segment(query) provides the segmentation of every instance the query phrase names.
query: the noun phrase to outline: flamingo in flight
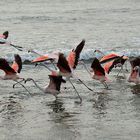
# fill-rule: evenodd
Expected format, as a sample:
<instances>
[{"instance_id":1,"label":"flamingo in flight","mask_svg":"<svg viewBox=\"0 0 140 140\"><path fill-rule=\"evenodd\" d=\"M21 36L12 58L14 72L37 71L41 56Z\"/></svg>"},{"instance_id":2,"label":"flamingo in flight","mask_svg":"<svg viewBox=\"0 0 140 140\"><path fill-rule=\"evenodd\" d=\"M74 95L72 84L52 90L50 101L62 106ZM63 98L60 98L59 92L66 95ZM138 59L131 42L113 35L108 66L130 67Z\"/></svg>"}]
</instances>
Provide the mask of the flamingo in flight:
<instances>
[{"instance_id":1,"label":"flamingo in flight","mask_svg":"<svg viewBox=\"0 0 140 140\"><path fill-rule=\"evenodd\" d=\"M72 86L75 90L80 100L80 102L82 102L82 98L80 96L78 92L73 84L70 79L71 77L75 78L79 81L90 90L93 91L93 90L86 86L86 84L80 79L75 76L74 73L73 73L76 68L76 66L77 66L80 55L81 52L85 44L85 40L82 40L78 46L77 45L76 49L73 49L66 58L63 53L58 53L58 60L57 64L58 70L53 70L48 67L49 66L44 65L48 70L52 72L53 75L60 75L66 77L66 80L69 81ZM39 57L32 61L35 63L44 61L48 60L48 57L47 56L43 57L41 57L43 56Z\"/></svg>"},{"instance_id":2,"label":"flamingo in flight","mask_svg":"<svg viewBox=\"0 0 140 140\"><path fill-rule=\"evenodd\" d=\"M100 64L104 64L103 69L104 67L105 72L109 74L113 68L120 67L121 67L121 68L117 75L118 76L121 70L122 71L123 71L124 78L125 76L123 69L123 66L126 61L127 59L128 61L128 57L123 55L122 56L118 56L120 55L113 53L109 53L111 54L106 55L102 52L100 50L96 50L93 52L98 52L102 54L103 56L100 60Z\"/></svg>"},{"instance_id":3,"label":"flamingo in flight","mask_svg":"<svg viewBox=\"0 0 140 140\"><path fill-rule=\"evenodd\" d=\"M20 73L22 68L22 62L21 57L17 54L15 54L14 57L15 57L15 61L13 62L12 66L9 65L6 59L2 58L0 58L0 69L4 71L5 73L5 75L4 76L0 76L0 79L3 80L12 80L16 82L14 85L13 83L13 88L14 88L16 84L19 84L27 90L25 91L28 91L29 92L23 84L20 83L25 80L24 79L24 78L19 77L18 73ZM18 81L19 80L21 81Z\"/></svg>"},{"instance_id":4,"label":"flamingo in flight","mask_svg":"<svg viewBox=\"0 0 140 140\"><path fill-rule=\"evenodd\" d=\"M128 82L134 82L135 84L139 84L140 82L140 57L138 57L130 59L131 68L131 72L129 78L128 77Z\"/></svg>"},{"instance_id":5,"label":"flamingo in flight","mask_svg":"<svg viewBox=\"0 0 140 140\"><path fill-rule=\"evenodd\" d=\"M6 44L11 46L15 48L20 51L22 51L22 47L20 46L15 45L9 42L7 39L9 35L9 33L10 32L6 31L2 34L0 34L0 44Z\"/></svg>"},{"instance_id":6,"label":"flamingo in flight","mask_svg":"<svg viewBox=\"0 0 140 140\"><path fill-rule=\"evenodd\" d=\"M31 78L27 78L25 81L25 83L28 81L32 81L35 85L37 88L38 88L44 93L50 94L55 96L56 99L58 97L56 96L60 93L61 83L66 83L66 82L62 77L62 76L49 75L49 80L50 78L49 85L47 87L43 88L38 85L35 81L35 80Z\"/></svg>"}]
</instances>

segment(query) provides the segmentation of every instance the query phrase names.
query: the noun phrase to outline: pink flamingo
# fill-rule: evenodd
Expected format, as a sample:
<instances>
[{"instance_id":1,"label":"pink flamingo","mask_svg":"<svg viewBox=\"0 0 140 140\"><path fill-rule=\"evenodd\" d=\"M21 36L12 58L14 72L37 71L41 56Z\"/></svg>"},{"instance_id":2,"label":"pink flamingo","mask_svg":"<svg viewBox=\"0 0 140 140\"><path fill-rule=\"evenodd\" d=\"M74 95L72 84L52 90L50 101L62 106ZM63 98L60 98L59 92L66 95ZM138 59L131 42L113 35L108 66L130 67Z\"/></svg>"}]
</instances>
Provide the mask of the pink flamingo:
<instances>
[{"instance_id":1,"label":"pink flamingo","mask_svg":"<svg viewBox=\"0 0 140 140\"><path fill-rule=\"evenodd\" d=\"M25 81L25 83L28 81L32 81L35 85L36 87L40 89L43 93L45 93L53 95L57 98L57 96L60 92L61 83L66 83L66 81L61 77L63 76L59 76L49 75L49 77L50 81L48 86L44 88L40 87L35 81L35 80L31 78L27 78Z\"/></svg>"},{"instance_id":2,"label":"pink flamingo","mask_svg":"<svg viewBox=\"0 0 140 140\"><path fill-rule=\"evenodd\" d=\"M123 55L124 56L118 56L120 55L113 53L109 53L111 54L106 55L102 52L100 50L96 50L94 51L100 53L104 56L100 59L100 64L104 64L103 69L104 67L105 72L109 74L114 67L116 68L117 67L121 67L120 71L118 72L117 76L117 78L121 70L122 71L123 71L123 74L125 78L124 70L123 70L123 66L126 61L126 60L130 59L128 57Z\"/></svg>"},{"instance_id":3,"label":"pink flamingo","mask_svg":"<svg viewBox=\"0 0 140 140\"><path fill-rule=\"evenodd\" d=\"M105 81L107 80L106 74L104 69L101 65L99 61L95 56L93 59L93 61L91 65L91 69L90 72L86 66L85 67L87 71L91 76L93 79L98 80L105 86L105 88L109 89L108 88L108 87Z\"/></svg>"},{"instance_id":4,"label":"pink flamingo","mask_svg":"<svg viewBox=\"0 0 140 140\"><path fill-rule=\"evenodd\" d=\"M106 81L109 79L106 77L106 73L104 69L101 65L99 61L96 57L94 57L91 65L91 70L88 69L86 65L83 61L79 61L81 62L79 63L83 65L85 69L89 74L92 78L93 79L98 80L104 85L107 90L108 88L108 87L106 83Z\"/></svg>"},{"instance_id":5,"label":"pink flamingo","mask_svg":"<svg viewBox=\"0 0 140 140\"><path fill-rule=\"evenodd\" d=\"M28 91L29 92L23 84L20 83L25 80L24 79L24 78L19 77L18 73L20 73L22 68L22 62L21 57L17 54L15 54L14 57L15 57L15 61L13 62L12 66L9 65L6 59L2 58L0 58L0 69L4 71L5 73L5 75L0 77L0 79L5 80L12 80L16 82L14 85L13 83L13 88L14 88L16 84L19 84L27 90L25 91ZM18 81L19 80L21 81Z\"/></svg>"},{"instance_id":6,"label":"pink flamingo","mask_svg":"<svg viewBox=\"0 0 140 140\"><path fill-rule=\"evenodd\" d=\"M22 47L20 46L15 45L9 42L7 39L9 35L9 33L10 32L6 31L4 33L0 35L0 44L6 44L11 46L17 49L17 50L22 51Z\"/></svg>"},{"instance_id":7,"label":"pink flamingo","mask_svg":"<svg viewBox=\"0 0 140 140\"><path fill-rule=\"evenodd\" d=\"M134 82L135 84L139 84L140 82L140 57L138 57L130 59L131 68L131 72L129 78L128 77L128 82Z\"/></svg>"}]
</instances>

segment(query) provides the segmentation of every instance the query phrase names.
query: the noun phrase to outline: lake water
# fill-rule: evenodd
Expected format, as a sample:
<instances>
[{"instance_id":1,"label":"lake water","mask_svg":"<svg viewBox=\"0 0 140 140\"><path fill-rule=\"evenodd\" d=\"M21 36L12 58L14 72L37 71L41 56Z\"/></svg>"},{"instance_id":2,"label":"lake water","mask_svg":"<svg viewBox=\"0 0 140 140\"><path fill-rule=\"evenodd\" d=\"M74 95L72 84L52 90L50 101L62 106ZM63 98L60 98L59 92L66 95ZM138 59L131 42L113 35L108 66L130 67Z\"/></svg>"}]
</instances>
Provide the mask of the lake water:
<instances>
[{"instance_id":1,"label":"lake water","mask_svg":"<svg viewBox=\"0 0 140 140\"><path fill-rule=\"evenodd\" d=\"M110 90L106 90L99 82L92 79L90 77L80 64L77 68L76 73L86 84L94 90L94 92L89 91L74 79L73 82L83 99L82 104L77 104L75 103L78 99L74 91L69 83L62 85L61 93L56 101L52 95L45 95L37 89L34 86L31 82L25 84L32 94L30 95L21 87L19 86L15 89L12 88L13 81L0 81L0 132L1 140L71 140L87 140L91 139L98 140L139 140L140 136L140 96L137 94L140 93L140 86L136 86L127 82L127 80L120 77L116 80L116 76L118 69L114 70L109 76L110 81L108 84ZM75 0L68 1L60 0L17 0L1 0L0 3L0 32L9 31L9 40L14 44L20 45L24 47L24 51L20 52L9 46L4 45L0 45L0 55L11 61L14 53L19 53L23 60L31 60L37 56L27 52L28 49L34 49L43 54L54 51L61 51L66 54L78 44L83 39L87 40L85 46L80 58L85 60L89 60L94 56L93 53L95 49L101 49L104 53L115 52L121 55L136 56L140 55L140 0ZM26 78L31 77L35 79L39 85L45 86L49 82L48 78L49 72L44 68L40 66L35 68L33 65L23 65L23 69L21 76ZM88 61L87 66L90 67L91 61ZM126 72L126 76L128 77L130 70L129 66L129 72ZM1 76L4 72L0 72Z\"/></svg>"}]
</instances>

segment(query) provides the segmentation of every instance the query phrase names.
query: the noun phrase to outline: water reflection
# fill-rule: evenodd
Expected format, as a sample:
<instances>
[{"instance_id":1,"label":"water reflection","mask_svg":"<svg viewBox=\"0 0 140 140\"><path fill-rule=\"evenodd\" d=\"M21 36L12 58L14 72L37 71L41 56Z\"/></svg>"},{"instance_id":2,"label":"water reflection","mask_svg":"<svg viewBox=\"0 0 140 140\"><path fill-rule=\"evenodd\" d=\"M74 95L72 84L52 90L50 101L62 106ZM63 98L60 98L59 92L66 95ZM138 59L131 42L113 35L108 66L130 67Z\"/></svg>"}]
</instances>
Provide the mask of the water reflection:
<instances>
[{"instance_id":1,"label":"water reflection","mask_svg":"<svg viewBox=\"0 0 140 140\"><path fill-rule=\"evenodd\" d=\"M51 119L55 122L58 123L62 123L63 121L63 124L65 120L66 121L73 116L72 114L66 111L64 105L63 100L62 100L58 98L56 100L49 103L47 103L47 107L48 105L52 111L48 113L51 115Z\"/></svg>"},{"instance_id":2,"label":"water reflection","mask_svg":"<svg viewBox=\"0 0 140 140\"><path fill-rule=\"evenodd\" d=\"M2 115L2 117L6 119L11 119L15 118L18 113L22 111L22 108L19 102L17 100L16 102L16 97L12 96L10 96L5 100L7 101L3 101L2 105L1 103L2 107L1 105L2 109L2 113L1 111Z\"/></svg>"},{"instance_id":3,"label":"water reflection","mask_svg":"<svg viewBox=\"0 0 140 140\"><path fill-rule=\"evenodd\" d=\"M53 111L54 112L56 113L63 112L65 109L63 105L63 104L62 100L58 99L55 100L47 104L47 106L49 106Z\"/></svg>"},{"instance_id":4,"label":"water reflection","mask_svg":"<svg viewBox=\"0 0 140 140\"><path fill-rule=\"evenodd\" d=\"M74 119L71 119L75 116L73 114L68 111L67 112L64 106L63 100L59 99L56 99L56 100L49 103L47 103L47 107L48 105L52 111L50 112L49 112L52 123L54 122L55 123L53 127L51 127L48 133L49 134L48 139L49 140L59 140L63 139L72 140L77 138L75 137L79 137L79 133L76 131L75 131L73 123L74 121Z\"/></svg>"},{"instance_id":5,"label":"water reflection","mask_svg":"<svg viewBox=\"0 0 140 140\"><path fill-rule=\"evenodd\" d=\"M1 137L2 135L6 138L4 139L11 139L12 136L17 137L21 127L22 127L23 119L22 121L23 113L22 115L23 109L20 103L19 103L17 98L13 96L8 96L10 97L4 97L2 101L1 100L0 108L1 106L1 111L0 113L1 117L0 122L1 120L1 130L3 130L3 133L0 133Z\"/></svg>"},{"instance_id":6,"label":"water reflection","mask_svg":"<svg viewBox=\"0 0 140 140\"><path fill-rule=\"evenodd\" d=\"M102 92L98 92L96 96L96 99L94 99L93 106L93 107L97 112L96 111L97 115L96 113L97 116L96 117L100 118L105 117L107 113L106 108L107 110L107 105L109 100L109 96L105 93L104 92L103 90ZM95 115L95 112L94 113Z\"/></svg>"}]
</instances>

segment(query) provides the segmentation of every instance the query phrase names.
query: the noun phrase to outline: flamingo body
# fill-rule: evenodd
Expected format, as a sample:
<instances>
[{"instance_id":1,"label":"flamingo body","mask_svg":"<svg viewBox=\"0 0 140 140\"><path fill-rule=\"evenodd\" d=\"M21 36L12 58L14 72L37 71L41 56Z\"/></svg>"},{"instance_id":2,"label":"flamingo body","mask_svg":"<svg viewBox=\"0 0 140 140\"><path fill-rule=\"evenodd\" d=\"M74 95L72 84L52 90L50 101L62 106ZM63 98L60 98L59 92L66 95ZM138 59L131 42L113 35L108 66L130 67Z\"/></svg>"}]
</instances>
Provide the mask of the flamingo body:
<instances>
[{"instance_id":1,"label":"flamingo body","mask_svg":"<svg viewBox=\"0 0 140 140\"><path fill-rule=\"evenodd\" d=\"M137 57L130 60L131 67L131 71L130 75L128 79L128 82L132 82L136 84L139 84L140 82L140 57Z\"/></svg>"},{"instance_id":2,"label":"flamingo body","mask_svg":"<svg viewBox=\"0 0 140 140\"><path fill-rule=\"evenodd\" d=\"M17 73L20 73L22 66L22 64L20 56L17 54L15 56L15 61L13 65L11 67L8 63L7 60L6 60L2 58L0 58L0 69L4 71L5 73L4 77L1 79L6 80L14 80L19 79L19 75L18 77Z\"/></svg>"},{"instance_id":3,"label":"flamingo body","mask_svg":"<svg viewBox=\"0 0 140 140\"><path fill-rule=\"evenodd\" d=\"M92 74L92 78L98 80L102 82L106 81L105 71L101 65L100 64L99 60L97 58L93 58L93 62L92 62L91 66L93 73Z\"/></svg>"}]
</instances>

